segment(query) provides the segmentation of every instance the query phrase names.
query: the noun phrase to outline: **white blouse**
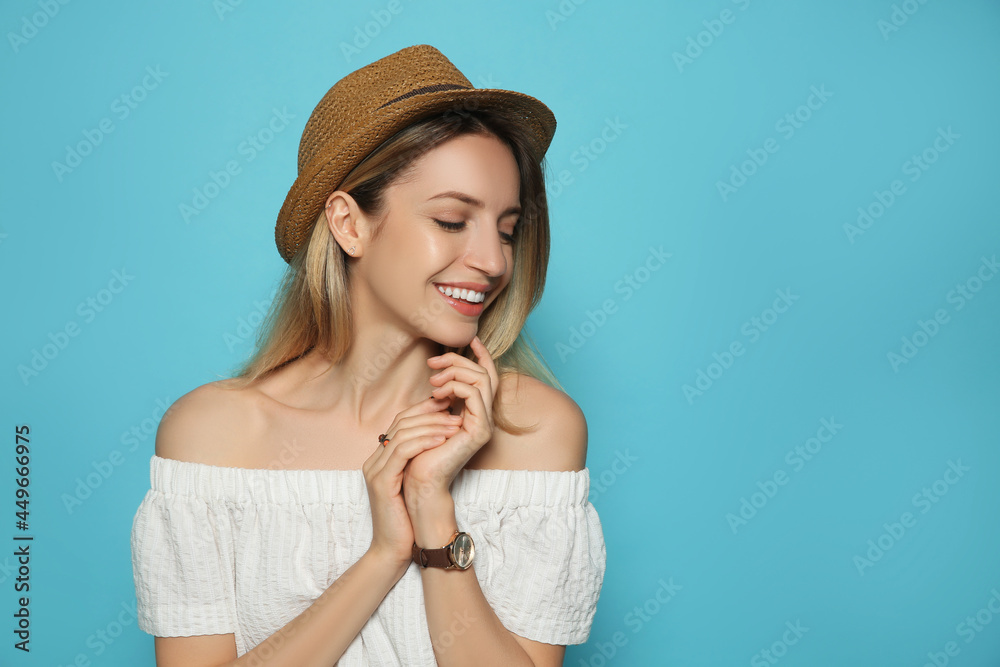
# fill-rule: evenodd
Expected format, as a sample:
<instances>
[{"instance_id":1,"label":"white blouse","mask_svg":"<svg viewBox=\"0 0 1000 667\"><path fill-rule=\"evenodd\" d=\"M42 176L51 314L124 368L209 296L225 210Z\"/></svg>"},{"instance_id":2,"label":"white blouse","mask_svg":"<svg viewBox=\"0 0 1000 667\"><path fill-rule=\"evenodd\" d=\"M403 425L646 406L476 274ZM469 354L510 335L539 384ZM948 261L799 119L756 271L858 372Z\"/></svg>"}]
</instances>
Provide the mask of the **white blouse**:
<instances>
[{"instance_id":1,"label":"white blouse","mask_svg":"<svg viewBox=\"0 0 1000 667\"><path fill-rule=\"evenodd\" d=\"M151 485L134 516L131 539L139 629L158 637L234 633L238 655L243 655L300 614L368 550L372 537L371 512L364 478L361 470L292 470L222 467L152 456L150 464ZM473 567L487 601L508 631L539 642L564 645L584 643L589 634L605 572L606 550L597 511L589 501L589 470L573 471L461 470L452 486L457 525L472 536L477 550ZM436 665L426 619L419 565L411 563L337 663L340 667Z\"/></svg>"}]
</instances>

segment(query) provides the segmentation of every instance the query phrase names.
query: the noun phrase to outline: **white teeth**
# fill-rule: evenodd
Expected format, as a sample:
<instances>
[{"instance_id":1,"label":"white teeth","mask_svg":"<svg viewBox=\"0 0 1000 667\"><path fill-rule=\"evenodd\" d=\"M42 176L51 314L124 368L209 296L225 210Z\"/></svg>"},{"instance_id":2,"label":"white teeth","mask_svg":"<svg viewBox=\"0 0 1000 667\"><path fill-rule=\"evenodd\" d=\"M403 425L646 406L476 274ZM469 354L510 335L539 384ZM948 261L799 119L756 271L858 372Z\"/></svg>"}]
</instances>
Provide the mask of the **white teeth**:
<instances>
[{"instance_id":1,"label":"white teeth","mask_svg":"<svg viewBox=\"0 0 1000 667\"><path fill-rule=\"evenodd\" d=\"M441 286L437 286L439 291L450 297L463 300L472 303L479 303L485 300L485 293L476 292L471 290L461 289Z\"/></svg>"}]
</instances>

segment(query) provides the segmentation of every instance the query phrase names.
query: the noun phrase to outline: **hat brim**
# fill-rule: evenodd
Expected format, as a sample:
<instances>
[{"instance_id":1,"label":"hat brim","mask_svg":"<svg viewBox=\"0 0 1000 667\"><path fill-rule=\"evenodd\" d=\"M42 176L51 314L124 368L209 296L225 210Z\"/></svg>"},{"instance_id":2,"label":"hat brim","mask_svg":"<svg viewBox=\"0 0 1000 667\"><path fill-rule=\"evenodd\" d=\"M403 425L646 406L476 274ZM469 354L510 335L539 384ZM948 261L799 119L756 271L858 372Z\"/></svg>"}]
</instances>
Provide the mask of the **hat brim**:
<instances>
[{"instance_id":1,"label":"hat brim","mask_svg":"<svg viewBox=\"0 0 1000 667\"><path fill-rule=\"evenodd\" d=\"M275 231L276 244L283 259L289 263L304 242L330 193L336 190L350 171L389 138L412 123L426 116L446 110L467 111L490 109L509 113L531 126L532 150L537 161L541 161L551 142L556 126L554 114L547 106L535 98L519 92L497 89L464 89L423 93L375 113L351 135L321 151L301 170L287 195L278 215Z\"/></svg>"}]
</instances>

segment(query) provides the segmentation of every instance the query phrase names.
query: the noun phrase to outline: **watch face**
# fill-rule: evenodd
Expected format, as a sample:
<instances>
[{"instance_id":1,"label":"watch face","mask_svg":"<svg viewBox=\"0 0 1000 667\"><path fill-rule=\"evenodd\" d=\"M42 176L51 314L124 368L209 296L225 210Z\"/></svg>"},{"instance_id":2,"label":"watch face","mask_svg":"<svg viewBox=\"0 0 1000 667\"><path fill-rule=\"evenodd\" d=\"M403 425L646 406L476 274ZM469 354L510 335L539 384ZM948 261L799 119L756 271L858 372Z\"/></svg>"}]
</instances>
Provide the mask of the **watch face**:
<instances>
[{"instance_id":1,"label":"watch face","mask_svg":"<svg viewBox=\"0 0 1000 667\"><path fill-rule=\"evenodd\" d=\"M454 559L456 566L462 569L466 569L471 565L474 555L474 545L470 535L465 533L461 533L455 538L453 550Z\"/></svg>"}]
</instances>

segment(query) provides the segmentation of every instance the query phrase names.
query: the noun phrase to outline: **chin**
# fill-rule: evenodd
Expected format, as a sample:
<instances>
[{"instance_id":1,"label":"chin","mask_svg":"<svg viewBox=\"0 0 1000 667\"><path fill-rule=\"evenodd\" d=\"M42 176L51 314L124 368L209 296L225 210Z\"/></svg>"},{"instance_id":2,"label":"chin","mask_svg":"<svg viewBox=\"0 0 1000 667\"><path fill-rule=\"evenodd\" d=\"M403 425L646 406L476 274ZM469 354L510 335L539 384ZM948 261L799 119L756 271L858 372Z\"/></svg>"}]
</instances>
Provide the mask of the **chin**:
<instances>
[{"instance_id":1,"label":"chin","mask_svg":"<svg viewBox=\"0 0 1000 667\"><path fill-rule=\"evenodd\" d=\"M432 337L432 340L444 346L459 349L470 345L478 330L478 326L469 326L467 331L462 332L454 330L446 334L437 335Z\"/></svg>"}]
</instances>

